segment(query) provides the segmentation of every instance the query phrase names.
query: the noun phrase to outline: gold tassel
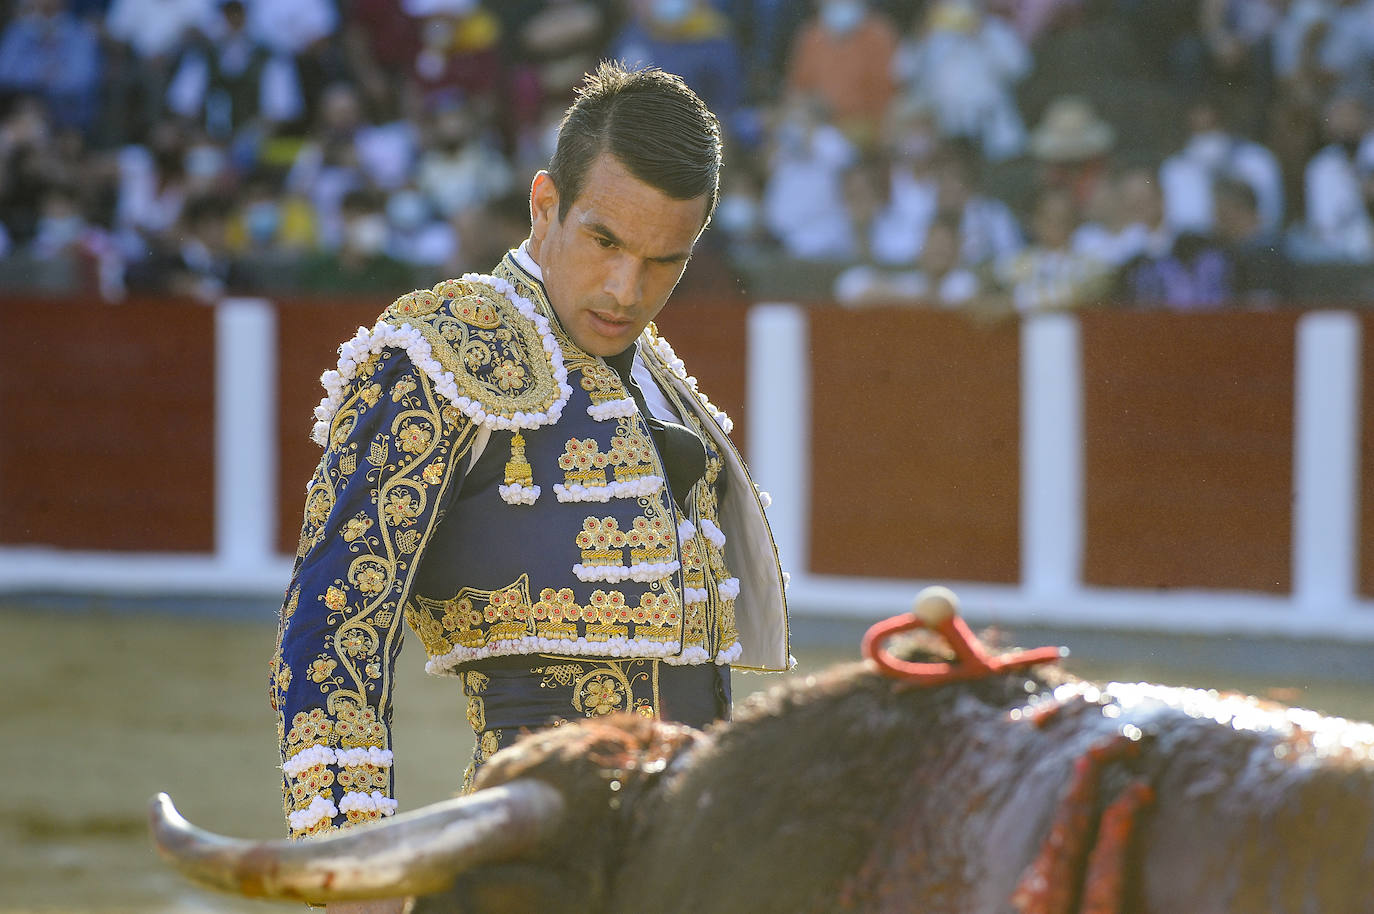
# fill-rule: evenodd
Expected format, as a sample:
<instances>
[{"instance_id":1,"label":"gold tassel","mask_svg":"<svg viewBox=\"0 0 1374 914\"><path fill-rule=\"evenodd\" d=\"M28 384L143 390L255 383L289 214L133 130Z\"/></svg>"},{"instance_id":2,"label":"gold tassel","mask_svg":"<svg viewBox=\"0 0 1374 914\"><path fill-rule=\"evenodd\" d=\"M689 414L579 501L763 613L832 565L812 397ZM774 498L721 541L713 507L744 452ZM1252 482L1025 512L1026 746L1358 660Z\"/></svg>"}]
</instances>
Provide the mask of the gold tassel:
<instances>
[{"instance_id":1,"label":"gold tassel","mask_svg":"<svg viewBox=\"0 0 1374 914\"><path fill-rule=\"evenodd\" d=\"M529 487L533 484L531 467L525 455L525 441L518 429L511 438L511 457L505 466L505 484Z\"/></svg>"}]
</instances>

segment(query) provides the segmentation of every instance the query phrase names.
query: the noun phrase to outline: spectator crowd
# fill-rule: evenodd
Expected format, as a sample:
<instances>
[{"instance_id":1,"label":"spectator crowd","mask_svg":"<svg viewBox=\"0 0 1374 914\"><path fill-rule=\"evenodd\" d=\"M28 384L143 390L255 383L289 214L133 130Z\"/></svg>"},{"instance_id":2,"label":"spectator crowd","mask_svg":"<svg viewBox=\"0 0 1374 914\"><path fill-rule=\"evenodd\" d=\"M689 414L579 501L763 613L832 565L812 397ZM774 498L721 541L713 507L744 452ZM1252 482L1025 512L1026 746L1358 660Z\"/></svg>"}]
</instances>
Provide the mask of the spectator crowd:
<instances>
[{"instance_id":1,"label":"spectator crowd","mask_svg":"<svg viewBox=\"0 0 1374 914\"><path fill-rule=\"evenodd\" d=\"M821 294L845 305L915 304L1001 314L1104 304L1191 309L1276 306L1311 297L1302 277L1374 265L1374 0L307 0L10 0L0 15L0 289L24 289L52 276L60 288L114 303L136 296L182 296L209 303L226 294L390 295L491 264L528 229L528 181L547 162L558 119L585 71L604 56L678 72L723 119L727 149L721 201L689 279L726 277L732 290L752 293L803 267L827 278Z\"/></svg>"}]
</instances>

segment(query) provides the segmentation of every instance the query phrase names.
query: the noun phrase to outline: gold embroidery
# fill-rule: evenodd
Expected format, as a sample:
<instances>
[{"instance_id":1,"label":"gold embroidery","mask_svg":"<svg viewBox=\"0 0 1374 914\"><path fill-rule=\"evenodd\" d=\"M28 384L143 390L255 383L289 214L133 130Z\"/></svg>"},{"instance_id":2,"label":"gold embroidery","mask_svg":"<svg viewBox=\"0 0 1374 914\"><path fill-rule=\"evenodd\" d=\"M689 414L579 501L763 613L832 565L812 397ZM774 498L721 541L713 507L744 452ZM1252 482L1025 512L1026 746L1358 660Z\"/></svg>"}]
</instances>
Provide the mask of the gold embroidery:
<instances>
[{"instance_id":1,"label":"gold embroidery","mask_svg":"<svg viewBox=\"0 0 1374 914\"><path fill-rule=\"evenodd\" d=\"M516 484L529 487L533 484L532 470L525 455L525 440L520 432L516 431L513 435L511 441L511 456L505 467L505 484L510 485Z\"/></svg>"},{"instance_id":2,"label":"gold embroidery","mask_svg":"<svg viewBox=\"0 0 1374 914\"><path fill-rule=\"evenodd\" d=\"M430 345L433 357L444 371L451 373L458 395L478 402L488 411L512 418L516 412L544 413L562 394L554 375L551 357L544 349L542 336L533 321L525 317L500 293L486 285L450 279L436 286L433 292L414 292L397 300L382 316L396 327L409 322Z\"/></svg>"},{"instance_id":3,"label":"gold embroidery","mask_svg":"<svg viewBox=\"0 0 1374 914\"><path fill-rule=\"evenodd\" d=\"M609 455L600 452L598 442L591 438L583 440L572 438L565 444L565 453L558 458L559 467L565 471L565 479L568 485L578 484L589 487L606 485L605 469L611 459Z\"/></svg>"},{"instance_id":4,"label":"gold embroidery","mask_svg":"<svg viewBox=\"0 0 1374 914\"><path fill-rule=\"evenodd\" d=\"M652 474L655 468L655 451L651 440L638 429L630 417L621 420L619 434L613 437L610 461L614 466L614 475L617 481L628 481Z\"/></svg>"},{"instance_id":5,"label":"gold embroidery","mask_svg":"<svg viewBox=\"0 0 1374 914\"><path fill-rule=\"evenodd\" d=\"M618 521L613 517L597 518L592 517L584 519L583 528L576 536L575 542L581 551L582 563L587 566L616 566L623 563L623 550L627 543L626 534L619 530Z\"/></svg>"},{"instance_id":6,"label":"gold embroidery","mask_svg":"<svg viewBox=\"0 0 1374 914\"><path fill-rule=\"evenodd\" d=\"M597 361L593 361L581 367L581 375L580 386L587 392L592 403L598 405L614 400L625 399L628 394L615 371L603 363Z\"/></svg>"},{"instance_id":7,"label":"gold embroidery","mask_svg":"<svg viewBox=\"0 0 1374 914\"><path fill-rule=\"evenodd\" d=\"M442 305L440 298L435 292L427 290L417 290L403 296L395 301L387 311L387 315L402 318L417 317L433 313L439 309Z\"/></svg>"},{"instance_id":8,"label":"gold embroidery","mask_svg":"<svg viewBox=\"0 0 1374 914\"><path fill-rule=\"evenodd\" d=\"M673 559L675 537L668 524L662 517L656 516L651 518L642 516L634 519L632 529L625 536L626 542L631 548L631 561L637 563L657 563L668 562Z\"/></svg>"}]
</instances>

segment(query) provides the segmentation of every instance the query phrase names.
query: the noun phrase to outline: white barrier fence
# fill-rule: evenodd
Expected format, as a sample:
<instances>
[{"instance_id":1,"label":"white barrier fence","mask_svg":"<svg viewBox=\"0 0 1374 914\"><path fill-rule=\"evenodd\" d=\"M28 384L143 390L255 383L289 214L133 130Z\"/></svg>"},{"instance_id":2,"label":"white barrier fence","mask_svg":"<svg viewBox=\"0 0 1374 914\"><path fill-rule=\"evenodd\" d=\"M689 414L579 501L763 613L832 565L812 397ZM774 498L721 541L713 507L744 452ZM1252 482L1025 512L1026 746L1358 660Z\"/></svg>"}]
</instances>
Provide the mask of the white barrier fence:
<instances>
[{"instance_id":1,"label":"white barrier fence","mask_svg":"<svg viewBox=\"0 0 1374 914\"><path fill-rule=\"evenodd\" d=\"M1035 316L1021 323L1021 579L1018 585L822 576L809 573L810 401L807 318L804 308L782 302L754 305L749 316L747 403L751 463L757 480L774 498L768 514L792 581L789 597L796 614L875 616L903 611L918 588L928 583L947 583L958 590L973 621L1346 639L1374 642L1374 603L1358 596L1359 445L1362 341L1359 322L1350 312L1308 312L1297 323L1293 447L1292 593L1285 595L1206 590L1138 590L1091 588L1082 581L1084 523L1082 379L1079 323L1072 315ZM201 556L75 552L34 546L0 547L0 591L97 592L127 595L206 594L278 598L288 579L291 559L276 550L276 318L271 302L239 298L218 304L216 318L215 553Z\"/></svg>"}]
</instances>

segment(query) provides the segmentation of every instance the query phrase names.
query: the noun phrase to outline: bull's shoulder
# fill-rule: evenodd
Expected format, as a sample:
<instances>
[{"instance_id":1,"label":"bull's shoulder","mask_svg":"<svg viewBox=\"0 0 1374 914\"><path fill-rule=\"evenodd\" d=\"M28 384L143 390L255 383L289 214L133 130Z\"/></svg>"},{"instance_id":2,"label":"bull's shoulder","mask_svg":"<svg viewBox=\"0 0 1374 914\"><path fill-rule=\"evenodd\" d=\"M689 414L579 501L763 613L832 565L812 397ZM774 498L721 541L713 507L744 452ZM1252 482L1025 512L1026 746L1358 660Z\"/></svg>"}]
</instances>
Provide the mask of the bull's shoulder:
<instances>
[{"instance_id":1,"label":"bull's shoulder","mask_svg":"<svg viewBox=\"0 0 1374 914\"><path fill-rule=\"evenodd\" d=\"M555 421L569 392L562 354L550 330L549 320L507 282L495 277L471 274L439 283L433 289L412 291L393 302L381 315L374 331L387 337L383 344L404 347L411 361L431 379L437 392L478 422L500 428L529 428Z\"/></svg>"}]
</instances>

